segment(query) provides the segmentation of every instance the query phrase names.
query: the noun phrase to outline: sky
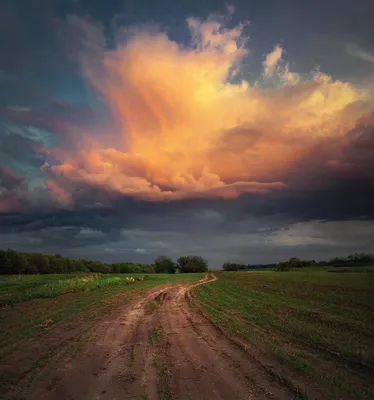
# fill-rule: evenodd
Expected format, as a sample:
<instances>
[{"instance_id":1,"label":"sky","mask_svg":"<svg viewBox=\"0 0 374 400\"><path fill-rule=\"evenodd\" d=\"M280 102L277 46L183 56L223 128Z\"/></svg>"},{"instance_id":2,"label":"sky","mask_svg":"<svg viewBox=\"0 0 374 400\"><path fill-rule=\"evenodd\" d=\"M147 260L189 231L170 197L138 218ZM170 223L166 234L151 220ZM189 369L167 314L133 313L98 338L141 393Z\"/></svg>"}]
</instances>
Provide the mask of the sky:
<instances>
[{"instance_id":1,"label":"sky","mask_svg":"<svg viewBox=\"0 0 374 400\"><path fill-rule=\"evenodd\" d=\"M372 252L374 248L374 39L372 32L373 0L269 0L224 2L220 0L101 1L87 0L4 0L1 5L0 22L0 247L111 262L123 261L150 262L163 253L174 258L193 253L205 257L212 268L218 268L226 261L254 264L277 262L294 256L306 259L323 260L353 252Z\"/></svg>"}]
</instances>

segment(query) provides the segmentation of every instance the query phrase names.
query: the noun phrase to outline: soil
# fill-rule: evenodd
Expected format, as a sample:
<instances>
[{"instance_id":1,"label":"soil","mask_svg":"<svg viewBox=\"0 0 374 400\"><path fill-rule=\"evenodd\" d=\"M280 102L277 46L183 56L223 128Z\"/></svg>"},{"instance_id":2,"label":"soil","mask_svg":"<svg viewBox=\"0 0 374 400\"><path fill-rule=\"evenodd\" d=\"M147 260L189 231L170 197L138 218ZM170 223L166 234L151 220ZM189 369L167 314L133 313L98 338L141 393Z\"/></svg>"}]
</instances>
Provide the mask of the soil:
<instances>
[{"instance_id":1,"label":"soil","mask_svg":"<svg viewBox=\"0 0 374 400\"><path fill-rule=\"evenodd\" d=\"M160 286L149 291L146 296L134 300L120 307L96 325L93 333L74 358L70 356L50 364L48 376L35 380L30 387L24 386L19 396L13 398L36 400L112 400L137 399L141 400L204 399L246 400L253 399L289 399L296 398L295 393L288 387L275 379L246 353L228 339L205 319L201 313L189 300L189 290L196 285L207 284L216 279L214 275L207 274L203 280L194 284L180 284Z\"/></svg>"}]
</instances>

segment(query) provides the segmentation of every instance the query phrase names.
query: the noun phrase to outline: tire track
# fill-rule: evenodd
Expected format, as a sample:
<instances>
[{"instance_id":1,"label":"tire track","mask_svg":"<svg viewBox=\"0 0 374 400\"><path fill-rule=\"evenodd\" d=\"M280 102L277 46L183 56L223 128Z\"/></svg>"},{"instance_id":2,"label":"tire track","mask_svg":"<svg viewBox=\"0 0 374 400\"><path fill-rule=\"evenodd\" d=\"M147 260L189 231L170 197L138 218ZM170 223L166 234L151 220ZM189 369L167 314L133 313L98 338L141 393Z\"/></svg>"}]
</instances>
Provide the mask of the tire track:
<instances>
[{"instance_id":1,"label":"tire track","mask_svg":"<svg viewBox=\"0 0 374 400\"><path fill-rule=\"evenodd\" d=\"M211 324L188 303L186 298L191 287L208 283L217 279L214 275L209 279L207 274L204 280L188 287L174 288L168 293L172 300L164 305L160 312L160 320L165 336L170 340L170 356L172 360L170 367L173 371L172 381L173 399L244 399L264 399L268 398L285 399L293 399L293 394L285 387L275 382L244 353L222 335L218 333Z\"/></svg>"},{"instance_id":2,"label":"tire track","mask_svg":"<svg viewBox=\"0 0 374 400\"><path fill-rule=\"evenodd\" d=\"M156 398L155 377L155 371L151 360L152 356L148 340L148 331L154 322L155 314L147 314L147 305L164 293L171 287L167 286L160 286L150 291L147 296L118 309L114 315L97 326L95 334L75 360L66 360L65 365L60 365L56 373L58 382L51 391L45 390L45 382L40 390L30 392L26 397L27 399L70 400L112 400L128 398Z\"/></svg>"}]
</instances>

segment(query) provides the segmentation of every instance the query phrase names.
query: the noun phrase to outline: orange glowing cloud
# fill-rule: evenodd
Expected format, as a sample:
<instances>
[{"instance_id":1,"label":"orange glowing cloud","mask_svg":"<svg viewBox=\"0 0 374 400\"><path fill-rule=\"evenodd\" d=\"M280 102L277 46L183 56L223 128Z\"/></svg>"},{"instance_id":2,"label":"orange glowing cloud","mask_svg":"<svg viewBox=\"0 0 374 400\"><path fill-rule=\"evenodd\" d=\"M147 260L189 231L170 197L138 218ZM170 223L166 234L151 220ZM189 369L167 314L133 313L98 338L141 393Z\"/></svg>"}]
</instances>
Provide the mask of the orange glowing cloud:
<instances>
[{"instance_id":1,"label":"orange glowing cloud","mask_svg":"<svg viewBox=\"0 0 374 400\"><path fill-rule=\"evenodd\" d=\"M324 139L344 136L364 114L370 100L368 93L349 84L332 78L320 72L311 73L307 80L289 69L289 65L282 60L282 48L278 45L264 60L263 86L261 81L253 84L240 78L241 60L248 54L243 36L244 24L227 30L221 22L210 18L206 22L190 17L187 22L192 38L191 46L183 46L169 39L165 33L136 29L128 31L126 41L119 41L114 49L106 50L102 47L103 39L96 27L75 18L71 22L86 33L85 48L80 57L83 74L110 109L118 127L116 148L106 148L96 138L78 152L63 155L62 164L49 166L56 178L56 183L49 182L49 188L60 197L63 189L58 186L58 177L119 193L152 200L168 200L195 197L236 197L243 193L264 193L285 187L283 177L311 146ZM62 197L66 202L70 196L65 193Z\"/></svg>"}]
</instances>

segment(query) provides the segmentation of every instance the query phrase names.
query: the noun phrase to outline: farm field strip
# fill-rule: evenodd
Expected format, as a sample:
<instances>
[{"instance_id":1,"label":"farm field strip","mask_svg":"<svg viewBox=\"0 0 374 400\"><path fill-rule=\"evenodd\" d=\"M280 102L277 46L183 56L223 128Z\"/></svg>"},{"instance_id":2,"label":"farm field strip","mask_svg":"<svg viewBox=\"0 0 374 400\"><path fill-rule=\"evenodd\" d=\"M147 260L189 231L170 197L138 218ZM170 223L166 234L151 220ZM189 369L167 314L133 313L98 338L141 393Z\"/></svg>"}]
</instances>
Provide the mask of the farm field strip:
<instances>
[{"instance_id":1,"label":"farm field strip","mask_svg":"<svg viewBox=\"0 0 374 400\"><path fill-rule=\"evenodd\" d=\"M374 321L373 314L374 276L370 274L333 274L326 272L271 272L217 273L218 280L208 285L197 287L192 290L195 300L199 302L208 318L230 335L253 345L264 354L274 357L290 369L286 374L298 373L310 385L317 383L325 390L330 391L332 398L338 398L343 393L350 393L351 398L372 398L374 392L369 378L374 370Z\"/></svg>"}]
</instances>

